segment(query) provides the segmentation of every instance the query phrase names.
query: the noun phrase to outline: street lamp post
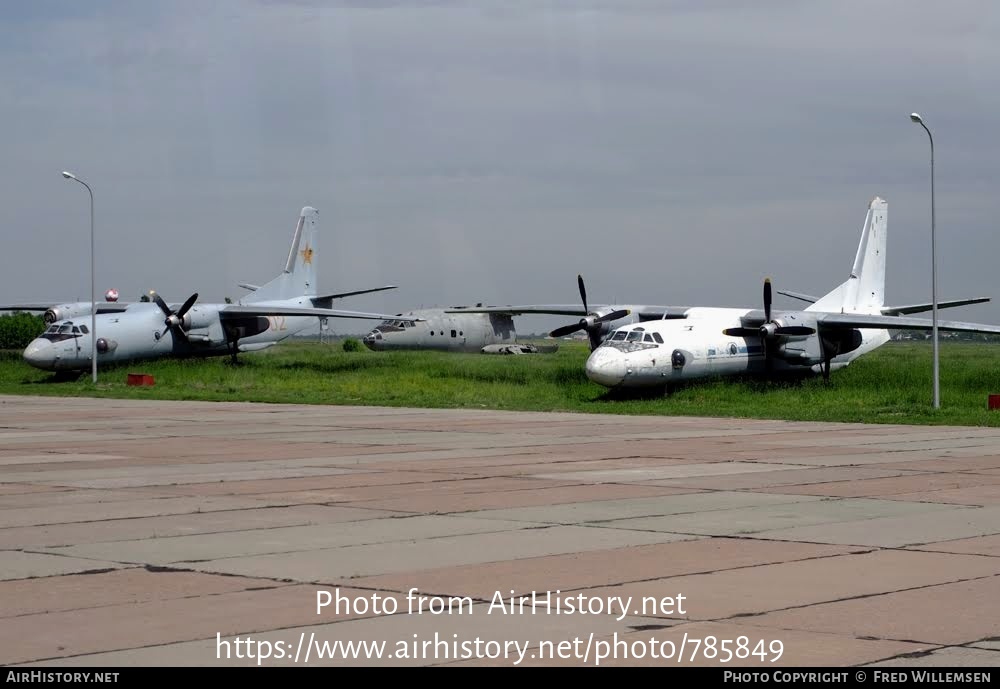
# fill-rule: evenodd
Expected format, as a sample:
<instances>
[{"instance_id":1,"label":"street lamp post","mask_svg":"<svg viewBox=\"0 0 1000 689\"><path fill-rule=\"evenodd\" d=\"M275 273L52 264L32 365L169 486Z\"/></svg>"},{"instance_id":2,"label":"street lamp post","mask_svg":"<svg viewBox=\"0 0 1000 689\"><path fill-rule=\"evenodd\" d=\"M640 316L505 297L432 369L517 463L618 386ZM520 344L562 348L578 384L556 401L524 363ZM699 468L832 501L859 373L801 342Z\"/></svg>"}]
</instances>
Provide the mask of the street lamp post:
<instances>
[{"instance_id":1,"label":"street lamp post","mask_svg":"<svg viewBox=\"0 0 1000 689\"><path fill-rule=\"evenodd\" d=\"M930 142L931 195L931 243L932 265L932 328L933 350L933 407L936 409L940 407L939 387L939 352L937 314L936 279L935 233L934 169L934 149L933 138L929 130L918 113L912 113L910 117L912 122L919 124L927 132Z\"/></svg>"},{"instance_id":2,"label":"street lamp post","mask_svg":"<svg viewBox=\"0 0 1000 689\"><path fill-rule=\"evenodd\" d=\"M90 195L91 235L91 279L92 313L91 335L92 345L92 381L96 386L97 380L97 357L96 334L96 296L95 281L94 258L94 209L93 194L89 185L70 172L64 171L61 173L65 178L77 181L84 185L87 189Z\"/></svg>"}]
</instances>

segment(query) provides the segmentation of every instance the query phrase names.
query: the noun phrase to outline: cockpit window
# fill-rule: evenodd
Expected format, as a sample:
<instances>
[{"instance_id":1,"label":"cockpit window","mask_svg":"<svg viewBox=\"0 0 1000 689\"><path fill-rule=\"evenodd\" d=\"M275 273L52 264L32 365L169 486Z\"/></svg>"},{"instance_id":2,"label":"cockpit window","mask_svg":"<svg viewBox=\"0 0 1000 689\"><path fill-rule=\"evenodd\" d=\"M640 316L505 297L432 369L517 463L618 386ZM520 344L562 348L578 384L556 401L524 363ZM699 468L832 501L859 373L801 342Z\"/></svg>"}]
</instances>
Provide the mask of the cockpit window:
<instances>
[{"instance_id":1,"label":"cockpit window","mask_svg":"<svg viewBox=\"0 0 1000 689\"><path fill-rule=\"evenodd\" d=\"M621 341L626 339L627 333L624 331L616 331L611 338L612 341Z\"/></svg>"},{"instance_id":2,"label":"cockpit window","mask_svg":"<svg viewBox=\"0 0 1000 689\"><path fill-rule=\"evenodd\" d=\"M89 330L86 325L80 325L79 327L81 332L84 334L88 334Z\"/></svg>"},{"instance_id":3,"label":"cockpit window","mask_svg":"<svg viewBox=\"0 0 1000 689\"><path fill-rule=\"evenodd\" d=\"M659 333L654 332L653 335L654 338L657 343L662 344L664 343L663 339Z\"/></svg>"},{"instance_id":4,"label":"cockpit window","mask_svg":"<svg viewBox=\"0 0 1000 689\"><path fill-rule=\"evenodd\" d=\"M41 336L44 339L54 342L58 342L74 338L80 336L80 329L74 326L70 323L60 325L56 324L51 325Z\"/></svg>"},{"instance_id":5,"label":"cockpit window","mask_svg":"<svg viewBox=\"0 0 1000 689\"><path fill-rule=\"evenodd\" d=\"M642 332L636 331L631 331L627 337L627 341L632 342L637 342L642 341Z\"/></svg>"},{"instance_id":6,"label":"cockpit window","mask_svg":"<svg viewBox=\"0 0 1000 689\"><path fill-rule=\"evenodd\" d=\"M643 339L644 342L654 342L652 335L648 333L646 333Z\"/></svg>"}]
</instances>

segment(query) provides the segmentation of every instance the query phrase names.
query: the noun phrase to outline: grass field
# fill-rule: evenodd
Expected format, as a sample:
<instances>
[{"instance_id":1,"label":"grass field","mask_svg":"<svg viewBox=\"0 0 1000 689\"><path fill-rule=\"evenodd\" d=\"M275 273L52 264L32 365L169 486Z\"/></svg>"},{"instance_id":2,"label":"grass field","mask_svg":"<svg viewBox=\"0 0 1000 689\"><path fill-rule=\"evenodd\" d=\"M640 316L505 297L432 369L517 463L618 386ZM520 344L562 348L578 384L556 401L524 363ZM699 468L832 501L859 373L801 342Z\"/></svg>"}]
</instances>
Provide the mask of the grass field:
<instances>
[{"instance_id":1,"label":"grass field","mask_svg":"<svg viewBox=\"0 0 1000 689\"><path fill-rule=\"evenodd\" d=\"M820 379L780 383L746 380L717 380L683 387L666 396L622 397L586 380L583 367L589 351L585 344L561 343L558 353L511 356L433 352L343 352L339 343L291 342L260 352L241 355L241 365L233 367L225 357L202 360L166 360L100 370L96 390L88 371L76 381L56 381L52 375L27 366L16 351L0 354L0 393L135 398L427 407L460 407L489 409L742 417L800 420L1000 426L1000 411L988 411L988 395L1000 393L1000 344L941 342L940 355L941 409L932 409L932 350L929 342L890 343L832 375L829 386ZM154 387L126 386L130 371L154 375Z\"/></svg>"}]
</instances>

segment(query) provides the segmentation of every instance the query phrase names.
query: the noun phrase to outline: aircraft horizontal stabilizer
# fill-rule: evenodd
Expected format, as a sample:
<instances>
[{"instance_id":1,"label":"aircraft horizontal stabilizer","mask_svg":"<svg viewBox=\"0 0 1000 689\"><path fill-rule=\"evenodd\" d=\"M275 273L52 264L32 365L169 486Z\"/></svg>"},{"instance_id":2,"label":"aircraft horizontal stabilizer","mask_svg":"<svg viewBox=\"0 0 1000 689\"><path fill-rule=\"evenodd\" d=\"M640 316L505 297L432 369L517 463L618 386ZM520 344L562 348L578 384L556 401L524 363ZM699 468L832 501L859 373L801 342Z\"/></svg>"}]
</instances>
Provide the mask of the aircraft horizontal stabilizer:
<instances>
[{"instance_id":1,"label":"aircraft horizontal stabilizer","mask_svg":"<svg viewBox=\"0 0 1000 689\"><path fill-rule=\"evenodd\" d=\"M810 303L814 303L819 300L819 297L809 295L795 292L782 290L777 290L779 294Z\"/></svg>"},{"instance_id":2,"label":"aircraft horizontal stabilizer","mask_svg":"<svg viewBox=\"0 0 1000 689\"><path fill-rule=\"evenodd\" d=\"M823 314L818 317L818 324L825 329L856 328L863 329L932 330L934 322L930 319L856 314ZM1000 334L1000 326L983 324L951 321L938 321L938 330L961 332L973 332L987 334Z\"/></svg>"},{"instance_id":3,"label":"aircraft horizontal stabilizer","mask_svg":"<svg viewBox=\"0 0 1000 689\"><path fill-rule=\"evenodd\" d=\"M311 301L319 308L327 308L332 304L332 300L352 296L371 293L393 289L397 289L397 285L389 285L381 287L340 293L335 293L311 297Z\"/></svg>"},{"instance_id":4,"label":"aircraft horizontal stabilizer","mask_svg":"<svg viewBox=\"0 0 1000 689\"><path fill-rule=\"evenodd\" d=\"M219 315L221 319L258 316L312 316L320 318L350 318L380 320L392 320L398 317L393 315L317 308L299 307L271 306L261 304L250 306L240 306L232 305L220 310ZM419 321L424 320L419 318L414 320Z\"/></svg>"},{"instance_id":5,"label":"aircraft horizontal stabilizer","mask_svg":"<svg viewBox=\"0 0 1000 689\"><path fill-rule=\"evenodd\" d=\"M933 310L933 304L927 303L902 306L887 306L882 308L882 313L886 315L898 315L925 312ZM948 308L972 304L989 302L990 298L977 298L939 302L937 304L938 309Z\"/></svg>"}]
</instances>

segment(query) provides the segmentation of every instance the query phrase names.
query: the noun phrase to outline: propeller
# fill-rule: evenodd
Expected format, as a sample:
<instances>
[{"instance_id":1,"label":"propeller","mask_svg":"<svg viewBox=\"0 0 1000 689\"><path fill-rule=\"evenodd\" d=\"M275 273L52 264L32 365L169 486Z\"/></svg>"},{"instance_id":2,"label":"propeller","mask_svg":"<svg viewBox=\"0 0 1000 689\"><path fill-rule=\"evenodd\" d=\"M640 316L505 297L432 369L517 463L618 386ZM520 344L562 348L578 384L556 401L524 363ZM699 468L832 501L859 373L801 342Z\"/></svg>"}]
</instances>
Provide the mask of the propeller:
<instances>
[{"instance_id":1,"label":"propeller","mask_svg":"<svg viewBox=\"0 0 1000 689\"><path fill-rule=\"evenodd\" d=\"M626 309L612 311L604 316L598 316L589 315L575 323L560 327L550 332L550 337L561 337L580 330L586 330L590 338L592 350L600 344L600 325L606 322L617 320L629 315L630 311ZM578 274L578 285L585 312L589 313L585 287L582 276Z\"/></svg>"},{"instance_id":2,"label":"propeller","mask_svg":"<svg viewBox=\"0 0 1000 689\"><path fill-rule=\"evenodd\" d=\"M768 341L781 336L804 336L814 334L816 329L805 326L783 326L772 320L771 315L772 291L770 278L765 278L763 291L764 309L764 322L757 328L742 327L725 329L723 333L729 336L740 337L748 337L759 336L765 360L769 369L771 362L767 346Z\"/></svg>"},{"instance_id":3,"label":"propeller","mask_svg":"<svg viewBox=\"0 0 1000 689\"><path fill-rule=\"evenodd\" d=\"M165 327L163 335L168 328L186 338L186 334L182 327L184 317L196 301L198 297L197 292L191 295L176 312L172 311L164 301L156 292L151 290L150 295L152 299L164 313L166 317L164 321Z\"/></svg>"}]
</instances>

